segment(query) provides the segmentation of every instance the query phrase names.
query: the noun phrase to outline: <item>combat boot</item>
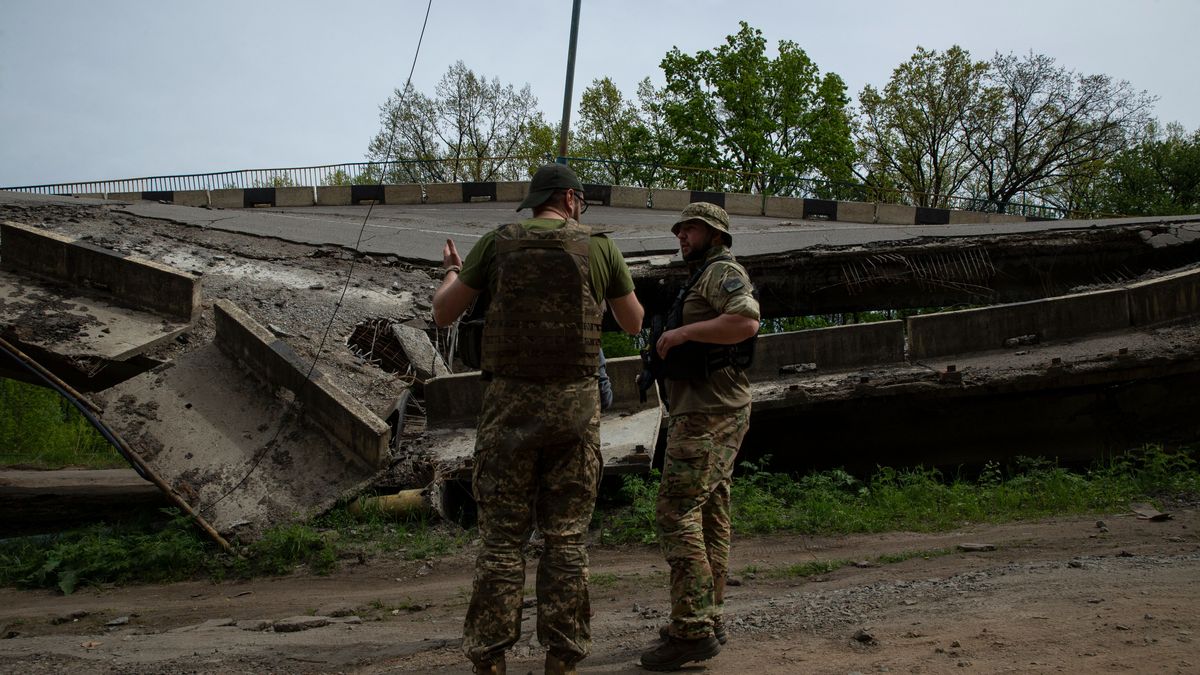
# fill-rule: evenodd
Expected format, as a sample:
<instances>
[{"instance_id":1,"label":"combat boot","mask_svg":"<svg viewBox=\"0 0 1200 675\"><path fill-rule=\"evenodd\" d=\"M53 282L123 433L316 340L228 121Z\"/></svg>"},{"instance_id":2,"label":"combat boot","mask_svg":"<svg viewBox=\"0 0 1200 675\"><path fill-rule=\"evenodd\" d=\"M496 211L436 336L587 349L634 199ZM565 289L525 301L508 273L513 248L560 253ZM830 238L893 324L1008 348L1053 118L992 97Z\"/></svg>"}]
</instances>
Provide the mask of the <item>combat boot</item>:
<instances>
[{"instance_id":1,"label":"combat boot","mask_svg":"<svg viewBox=\"0 0 1200 675\"><path fill-rule=\"evenodd\" d=\"M548 652L546 658L544 671L546 675L577 675L577 671L574 663L568 663Z\"/></svg>"},{"instance_id":2,"label":"combat boot","mask_svg":"<svg viewBox=\"0 0 1200 675\"><path fill-rule=\"evenodd\" d=\"M720 645L725 645L727 641L727 635L722 620L714 617L713 628L713 633ZM660 627L659 632L660 639L665 640L669 638L669 624Z\"/></svg>"},{"instance_id":3,"label":"combat boot","mask_svg":"<svg viewBox=\"0 0 1200 675\"><path fill-rule=\"evenodd\" d=\"M502 654L498 659L489 663L475 663L472 672L478 675L506 675L506 663L505 658Z\"/></svg>"},{"instance_id":4,"label":"combat boot","mask_svg":"<svg viewBox=\"0 0 1200 675\"><path fill-rule=\"evenodd\" d=\"M690 640L669 636L666 640L657 647L642 654L640 661L643 668L654 671L672 671L678 669L687 663L707 660L717 655L721 648L716 638L711 636Z\"/></svg>"}]
</instances>

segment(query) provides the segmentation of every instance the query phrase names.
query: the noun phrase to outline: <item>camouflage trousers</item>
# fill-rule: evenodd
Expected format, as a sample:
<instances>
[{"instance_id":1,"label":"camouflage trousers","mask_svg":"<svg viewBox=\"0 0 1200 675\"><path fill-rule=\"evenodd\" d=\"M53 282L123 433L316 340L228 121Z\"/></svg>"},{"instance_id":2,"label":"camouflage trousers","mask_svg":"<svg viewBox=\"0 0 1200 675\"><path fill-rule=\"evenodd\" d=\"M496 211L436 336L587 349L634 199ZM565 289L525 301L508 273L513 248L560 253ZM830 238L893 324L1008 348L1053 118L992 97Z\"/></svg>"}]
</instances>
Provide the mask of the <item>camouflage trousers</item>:
<instances>
[{"instance_id":1,"label":"camouflage trousers","mask_svg":"<svg viewBox=\"0 0 1200 675\"><path fill-rule=\"evenodd\" d=\"M670 567L672 605L669 632L675 637L694 639L711 635L714 620L719 620L723 604L732 529L730 514L730 488L735 459L748 426L750 409L749 405L736 411L725 413L687 413L671 416L669 423L666 453L656 509L657 531L664 555Z\"/></svg>"},{"instance_id":2,"label":"camouflage trousers","mask_svg":"<svg viewBox=\"0 0 1200 675\"><path fill-rule=\"evenodd\" d=\"M544 538L544 550L537 566L537 640L561 660L571 664L585 657L590 650L590 605L587 583L589 562L584 542L595 504L602 465L599 441L599 396L596 378L567 381L537 381L496 376L487 387L478 427L473 470L473 494L477 503L482 550L477 557L472 595L464 625L463 651L475 664L493 661L519 639L526 564L523 549L535 526Z\"/></svg>"}]
</instances>

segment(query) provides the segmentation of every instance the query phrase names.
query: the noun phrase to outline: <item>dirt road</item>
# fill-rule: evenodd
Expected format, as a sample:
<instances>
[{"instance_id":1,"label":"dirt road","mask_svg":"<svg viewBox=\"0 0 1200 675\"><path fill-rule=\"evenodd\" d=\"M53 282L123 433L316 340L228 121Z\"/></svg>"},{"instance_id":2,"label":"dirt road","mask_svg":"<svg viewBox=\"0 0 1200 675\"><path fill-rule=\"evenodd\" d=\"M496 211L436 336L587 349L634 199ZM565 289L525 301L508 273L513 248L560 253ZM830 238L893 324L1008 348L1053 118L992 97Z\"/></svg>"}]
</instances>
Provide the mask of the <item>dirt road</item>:
<instances>
[{"instance_id":1,"label":"dirt road","mask_svg":"<svg viewBox=\"0 0 1200 675\"><path fill-rule=\"evenodd\" d=\"M1200 671L1200 510L1192 505L1165 522L1142 521L1131 514L1065 518L997 526L974 526L943 534L901 533L830 538L778 536L735 540L727 611L730 641L718 657L691 672L741 673L1194 672ZM470 585L473 548L428 563L379 558L345 561L333 576L296 575L248 582L195 582L79 591L66 597L47 591L0 590L0 656L4 672L239 673L319 673L468 672L457 646ZM667 606L665 566L654 546L593 548L592 554L594 648L580 672L635 673L638 653L652 643ZM525 613L524 636L509 655L510 673L541 672L542 651L533 637L534 609ZM861 561L822 576L803 578L786 573L794 565L833 560ZM958 544L994 544L991 552L960 552ZM902 562L879 563L884 555Z\"/></svg>"}]
</instances>

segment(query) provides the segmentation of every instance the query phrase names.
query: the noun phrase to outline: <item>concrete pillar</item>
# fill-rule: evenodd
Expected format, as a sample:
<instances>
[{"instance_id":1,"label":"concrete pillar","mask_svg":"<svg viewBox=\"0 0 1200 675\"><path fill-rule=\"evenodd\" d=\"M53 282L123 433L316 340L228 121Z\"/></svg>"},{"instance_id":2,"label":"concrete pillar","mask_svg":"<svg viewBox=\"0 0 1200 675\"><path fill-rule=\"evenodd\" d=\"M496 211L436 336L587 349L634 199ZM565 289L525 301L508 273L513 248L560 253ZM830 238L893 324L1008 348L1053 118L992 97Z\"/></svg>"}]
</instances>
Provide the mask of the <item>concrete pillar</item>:
<instances>
[{"instance_id":1,"label":"concrete pillar","mask_svg":"<svg viewBox=\"0 0 1200 675\"><path fill-rule=\"evenodd\" d=\"M435 183L425 185L425 191L427 196L426 203L463 203L463 198L462 183Z\"/></svg>"},{"instance_id":2,"label":"concrete pillar","mask_svg":"<svg viewBox=\"0 0 1200 675\"><path fill-rule=\"evenodd\" d=\"M320 206L342 206L351 204L351 186L316 186L316 204Z\"/></svg>"},{"instance_id":3,"label":"concrete pillar","mask_svg":"<svg viewBox=\"0 0 1200 675\"><path fill-rule=\"evenodd\" d=\"M611 205L615 207L628 208L646 208L649 192L646 188L625 186L612 186L612 190Z\"/></svg>"},{"instance_id":4,"label":"concrete pillar","mask_svg":"<svg viewBox=\"0 0 1200 675\"><path fill-rule=\"evenodd\" d=\"M880 203L876 205L876 222L880 224L911 225L915 225L916 215L916 207L904 205Z\"/></svg>"},{"instance_id":5,"label":"concrete pillar","mask_svg":"<svg viewBox=\"0 0 1200 675\"><path fill-rule=\"evenodd\" d=\"M243 189L218 189L209 192L210 206L217 208L243 208L245 196Z\"/></svg>"},{"instance_id":6,"label":"concrete pillar","mask_svg":"<svg viewBox=\"0 0 1200 675\"><path fill-rule=\"evenodd\" d=\"M651 189L651 193L652 209L659 210L680 211L691 202L691 191L685 190Z\"/></svg>"},{"instance_id":7,"label":"concrete pillar","mask_svg":"<svg viewBox=\"0 0 1200 675\"><path fill-rule=\"evenodd\" d=\"M764 215L771 217L785 218L789 219L800 220L804 219L804 203L802 199L788 197L767 196L764 209Z\"/></svg>"},{"instance_id":8,"label":"concrete pillar","mask_svg":"<svg viewBox=\"0 0 1200 675\"><path fill-rule=\"evenodd\" d=\"M498 181L496 184L496 200L500 202L511 202L520 203L528 193L529 181Z\"/></svg>"},{"instance_id":9,"label":"concrete pillar","mask_svg":"<svg viewBox=\"0 0 1200 675\"><path fill-rule=\"evenodd\" d=\"M294 187L277 187L275 193L275 205L278 207L306 207L313 206L315 202L313 187L309 186L298 186Z\"/></svg>"},{"instance_id":10,"label":"concrete pillar","mask_svg":"<svg viewBox=\"0 0 1200 675\"><path fill-rule=\"evenodd\" d=\"M837 222L865 223L874 223L876 215L876 203L841 201L837 203Z\"/></svg>"},{"instance_id":11,"label":"concrete pillar","mask_svg":"<svg viewBox=\"0 0 1200 675\"><path fill-rule=\"evenodd\" d=\"M759 216L763 215L764 205L764 199L762 194L726 193L725 198L726 201L725 208L728 213L732 215L744 215Z\"/></svg>"},{"instance_id":12,"label":"concrete pillar","mask_svg":"<svg viewBox=\"0 0 1200 675\"><path fill-rule=\"evenodd\" d=\"M418 204L423 203L423 199L421 185L417 184L384 185L384 200L386 204Z\"/></svg>"}]
</instances>

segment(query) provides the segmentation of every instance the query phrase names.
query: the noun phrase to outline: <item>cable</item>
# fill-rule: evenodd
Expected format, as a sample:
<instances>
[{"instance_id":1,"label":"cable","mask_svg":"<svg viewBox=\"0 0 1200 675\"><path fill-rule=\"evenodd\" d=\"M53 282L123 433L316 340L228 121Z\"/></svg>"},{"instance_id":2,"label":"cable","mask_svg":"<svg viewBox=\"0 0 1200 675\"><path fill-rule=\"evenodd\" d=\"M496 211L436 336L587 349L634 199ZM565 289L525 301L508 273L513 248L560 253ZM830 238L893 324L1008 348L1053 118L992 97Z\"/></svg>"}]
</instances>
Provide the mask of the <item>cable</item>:
<instances>
[{"instance_id":1,"label":"cable","mask_svg":"<svg viewBox=\"0 0 1200 675\"><path fill-rule=\"evenodd\" d=\"M352 256L344 285L314 355L312 363L305 377L305 383L309 382L322 353L333 324L341 307L349 287L364 232L377 200L371 200L358 234L354 248L355 256ZM273 447L285 425L280 423L272 437L257 454L248 470L236 484L208 505L197 510L202 513L208 512L224 499L241 487L255 470L269 449ZM433 0L428 0L427 7L417 45L408 76L400 98L397 102L397 108L403 101L403 96L408 93L419 55ZM398 117L393 117L381 167L388 162L396 134ZM386 177L386 171L381 168L379 186L382 190ZM295 402L297 412L304 405L298 396Z\"/></svg>"},{"instance_id":2,"label":"cable","mask_svg":"<svg viewBox=\"0 0 1200 675\"><path fill-rule=\"evenodd\" d=\"M15 362L20 365L73 405L84 418L96 428L104 439L110 443L135 470L142 479L151 480L142 470L137 462L125 453L124 445L117 440L109 428L93 413L93 409L62 386L57 378L49 376L42 370L36 367L36 362L28 362L19 351L0 337L0 351L7 355Z\"/></svg>"},{"instance_id":3,"label":"cable","mask_svg":"<svg viewBox=\"0 0 1200 675\"><path fill-rule=\"evenodd\" d=\"M226 551L232 550L230 544L181 497L172 491L166 483L145 466L143 462L97 415L94 406L53 374L2 338L0 338L0 350L43 382L73 405L78 411L117 451L132 467L139 476L162 490L184 513L190 517Z\"/></svg>"}]
</instances>

